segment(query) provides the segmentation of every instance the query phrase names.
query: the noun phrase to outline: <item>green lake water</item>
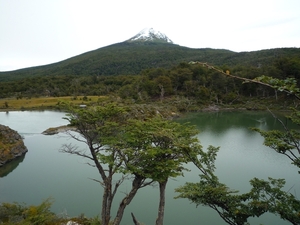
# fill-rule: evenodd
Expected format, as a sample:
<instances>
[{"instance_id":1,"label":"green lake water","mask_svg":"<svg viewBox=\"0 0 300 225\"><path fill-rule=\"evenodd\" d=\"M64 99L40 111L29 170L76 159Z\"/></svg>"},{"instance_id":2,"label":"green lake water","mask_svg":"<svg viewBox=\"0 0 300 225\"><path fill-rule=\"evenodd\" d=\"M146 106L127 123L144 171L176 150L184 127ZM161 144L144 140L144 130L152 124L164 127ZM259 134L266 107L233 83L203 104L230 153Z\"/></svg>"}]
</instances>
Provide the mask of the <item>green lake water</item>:
<instances>
[{"instance_id":1,"label":"green lake water","mask_svg":"<svg viewBox=\"0 0 300 225\"><path fill-rule=\"evenodd\" d=\"M0 124L6 125L18 131L24 138L24 142L28 149L28 154L0 169L0 202L24 202L28 204L37 204L51 196L55 201L51 209L58 214L74 216L83 213L89 217L99 215L101 203L102 190L100 185L91 179L98 179L99 175L95 169L87 165L86 161L80 157L59 152L61 144L75 142L64 134L49 136L42 135L41 132L48 128L67 124L67 121L62 119L65 114L61 112L46 111L38 112L0 112ZM255 112L243 111L241 112L207 112L190 114L179 120L181 122L189 122L197 126L200 131L198 137L205 149L210 145L221 147L216 162L217 168L216 172L221 182L225 183L234 190L248 191L250 187L249 180L254 177L266 179L269 177L286 179L286 190L290 190L293 194L300 195L299 177L297 168L285 157L276 153L263 145L263 139L258 133L251 131L249 127L258 127L265 130L274 129L280 129L280 124L267 112ZM185 199L174 199L174 189L186 182L197 182L199 178L197 169L192 165L186 165L192 172L186 172L185 176L170 180L168 184L164 225L179 225L183 224L196 225L202 224L206 225L227 224L219 218L216 212L206 207L196 207ZM130 213L133 212L138 219L146 225L155 224L159 196L158 187L147 187L138 192L137 196L125 211L122 225L132 224ZM259 218L251 220L251 224L277 225L289 224L272 215L265 215ZM113 210L115 212L119 201L130 188L130 183L124 183L117 196ZM84 149L87 147L82 144L78 146Z\"/></svg>"}]
</instances>

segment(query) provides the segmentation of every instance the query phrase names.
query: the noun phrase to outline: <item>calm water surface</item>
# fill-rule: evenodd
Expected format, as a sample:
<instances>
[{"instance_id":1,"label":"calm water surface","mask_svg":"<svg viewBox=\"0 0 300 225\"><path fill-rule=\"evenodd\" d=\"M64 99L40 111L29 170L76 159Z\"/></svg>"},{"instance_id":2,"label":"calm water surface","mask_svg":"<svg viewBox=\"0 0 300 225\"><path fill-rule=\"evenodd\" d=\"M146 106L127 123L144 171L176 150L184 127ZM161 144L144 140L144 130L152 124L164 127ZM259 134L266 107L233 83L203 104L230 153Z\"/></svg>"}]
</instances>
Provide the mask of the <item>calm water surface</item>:
<instances>
[{"instance_id":1,"label":"calm water surface","mask_svg":"<svg viewBox=\"0 0 300 225\"><path fill-rule=\"evenodd\" d=\"M62 118L66 115L62 112L44 111L42 112L0 112L0 124L6 125L16 130L24 137L24 141L29 151L24 157L17 160L0 169L0 202L24 202L28 204L39 204L48 197L53 197L55 201L52 208L53 212L75 216L83 213L89 216L98 216L100 211L102 190L99 184L91 180L100 178L95 169L87 165L85 160L79 157L58 152L62 144L73 142L64 134L48 136L40 134L47 128L68 124ZM216 112L212 113L203 113L191 114L179 121L184 122L189 122L196 125L200 131L199 138L204 148L210 145L221 147L216 162L218 178L234 190L248 191L250 187L249 180L254 177L266 179L270 177L277 178L285 178L287 182L286 189L296 194L300 192L299 176L296 167L290 164L288 159L263 146L263 140L260 135L250 130L249 127L258 127L262 129L269 129L280 128L280 124L267 112ZM187 165L192 171L187 173L182 177L168 181L165 217L165 225L177 224L204 225L225 224L214 211L204 207L196 207L184 199L174 200L174 189L186 182L196 182L199 178L197 169L192 165ZM148 187L138 193L136 197L126 210L122 225L132 224L130 212L134 212L138 219L146 225L154 224L158 202L158 187ZM272 215L267 215L256 219L251 220L251 224L289 224ZM130 184L128 183L122 187L115 201L115 210L119 201L130 188ZM83 144L78 147L85 149Z\"/></svg>"}]
</instances>

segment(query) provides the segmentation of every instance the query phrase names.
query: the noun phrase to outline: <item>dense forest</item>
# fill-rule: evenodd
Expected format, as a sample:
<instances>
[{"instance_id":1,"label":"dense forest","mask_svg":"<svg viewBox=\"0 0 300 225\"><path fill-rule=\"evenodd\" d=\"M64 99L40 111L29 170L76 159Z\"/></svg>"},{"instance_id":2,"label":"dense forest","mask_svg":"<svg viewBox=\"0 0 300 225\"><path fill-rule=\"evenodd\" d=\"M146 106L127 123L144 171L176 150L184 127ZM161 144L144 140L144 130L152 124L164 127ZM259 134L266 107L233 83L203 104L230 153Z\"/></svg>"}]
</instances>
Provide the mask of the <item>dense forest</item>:
<instances>
[{"instance_id":1,"label":"dense forest","mask_svg":"<svg viewBox=\"0 0 300 225\"><path fill-rule=\"evenodd\" d=\"M281 95L270 88L250 83L242 83L241 81L227 77L214 70L204 67L200 64L193 64L189 62L181 62L169 69L163 68L153 68L142 70L138 75L84 75L80 76L76 75L59 75L27 77L10 81L0 82L0 98L27 98L43 96L55 97L64 96L91 96L116 95L124 99L128 99L141 102L150 101L168 98L180 97L192 101L197 104L235 104L244 103L250 99L265 98L274 99ZM238 76L251 79L263 75L281 79L290 78L295 78L298 82L300 78L300 57L279 57L270 64L258 66L244 66L240 64L233 66L224 65L216 68ZM284 98L288 101L288 96Z\"/></svg>"}]
</instances>

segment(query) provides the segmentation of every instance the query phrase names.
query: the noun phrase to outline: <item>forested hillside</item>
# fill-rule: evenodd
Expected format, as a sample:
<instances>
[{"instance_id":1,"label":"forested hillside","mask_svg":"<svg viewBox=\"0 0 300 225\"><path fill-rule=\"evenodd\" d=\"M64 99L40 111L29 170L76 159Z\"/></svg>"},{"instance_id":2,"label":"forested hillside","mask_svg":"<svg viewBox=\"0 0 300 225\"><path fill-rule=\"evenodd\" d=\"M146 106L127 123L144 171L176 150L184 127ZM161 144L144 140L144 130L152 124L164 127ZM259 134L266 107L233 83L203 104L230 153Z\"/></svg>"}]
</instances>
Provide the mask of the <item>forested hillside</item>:
<instances>
[{"instance_id":1,"label":"forested hillside","mask_svg":"<svg viewBox=\"0 0 300 225\"><path fill-rule=\"evenodd\" d=\"M217 49L194 49L168 43L152 42L122 42L82 54L63 61L52 64L7 72L0 72L0 81L10 81L29 77L48 76L96 76L103 75L107 76L114 75L136 75L141 73L144 69L159 68L170 69L175 65L181 62L197 61L206 62L218 66L226 65L231 67L244 66L260 67L272 64L276 60L281 57L295 57L300 55L300 49L296 48L287 48L266 50L251 52L244 52L238 53L227 50Z\"/></svg>"}]
</instances>

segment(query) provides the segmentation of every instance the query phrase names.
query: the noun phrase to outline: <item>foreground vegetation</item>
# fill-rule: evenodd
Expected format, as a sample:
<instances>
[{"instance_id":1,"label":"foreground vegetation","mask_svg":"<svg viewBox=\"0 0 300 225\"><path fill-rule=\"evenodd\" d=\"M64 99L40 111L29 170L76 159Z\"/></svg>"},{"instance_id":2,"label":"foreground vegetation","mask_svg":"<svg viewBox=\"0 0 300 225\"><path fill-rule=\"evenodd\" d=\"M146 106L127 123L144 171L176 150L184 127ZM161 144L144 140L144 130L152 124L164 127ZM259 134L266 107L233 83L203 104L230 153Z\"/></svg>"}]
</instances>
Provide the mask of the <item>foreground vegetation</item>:
<instances>
[{"instance_id":1,"label":"foreground vegetation","mask_svg":"<svg viewBox=\"0 0 300 225\"><path fill-rule=\"evenodd\" d=\"M13 203L14 204L8 203L2 203L0 206L0 224L13 225L61 225L66 224L72 222L77 223L83 225L102 225L97 217L93 218L86 218L83 214L75 218L70 218L66 215L60 214L62 215L56 215L52 213L50 209L53 202L53 199L46 199L39 205L31 205L29 206L25 204Z\"/></svg>"}]
</instances>

